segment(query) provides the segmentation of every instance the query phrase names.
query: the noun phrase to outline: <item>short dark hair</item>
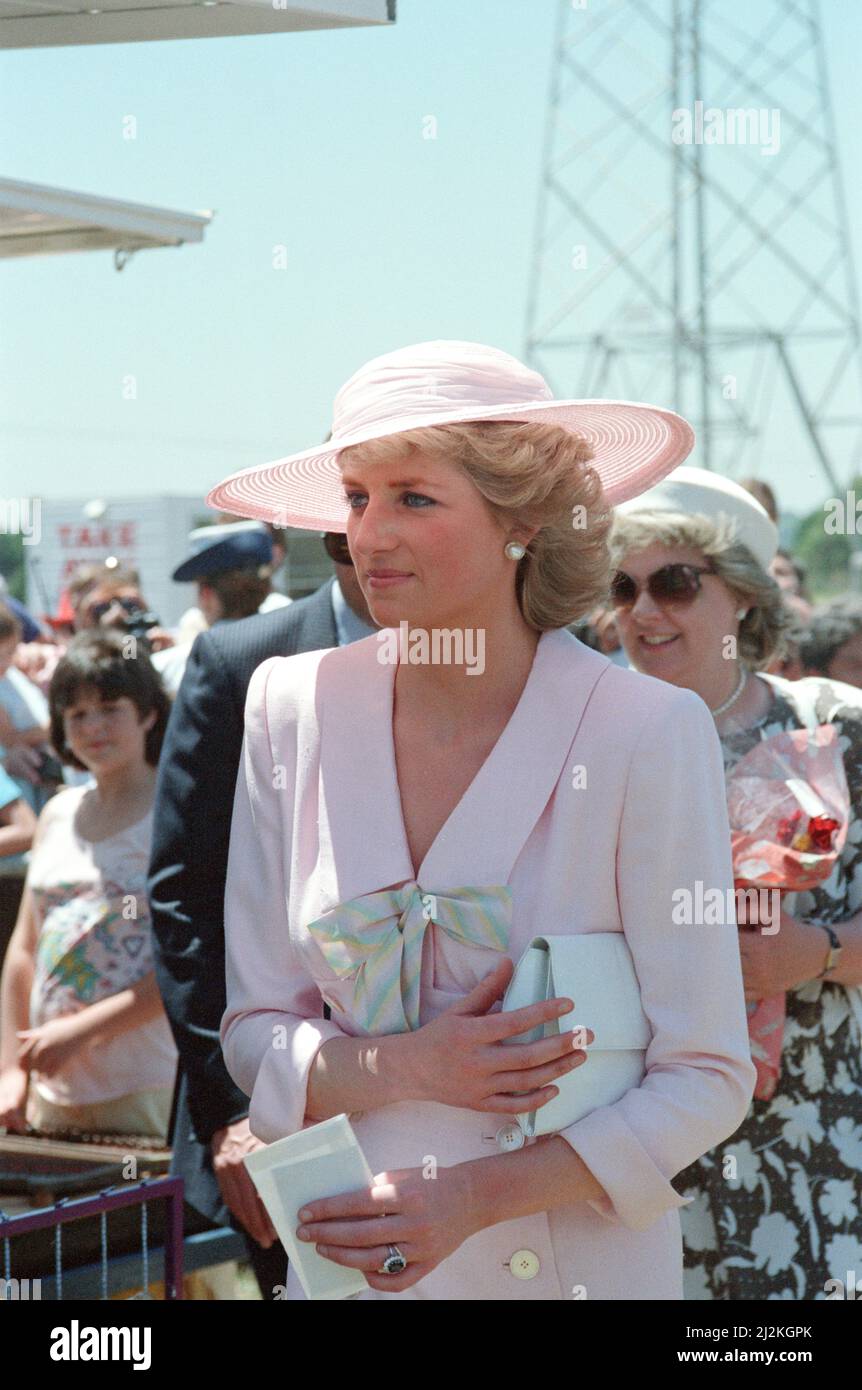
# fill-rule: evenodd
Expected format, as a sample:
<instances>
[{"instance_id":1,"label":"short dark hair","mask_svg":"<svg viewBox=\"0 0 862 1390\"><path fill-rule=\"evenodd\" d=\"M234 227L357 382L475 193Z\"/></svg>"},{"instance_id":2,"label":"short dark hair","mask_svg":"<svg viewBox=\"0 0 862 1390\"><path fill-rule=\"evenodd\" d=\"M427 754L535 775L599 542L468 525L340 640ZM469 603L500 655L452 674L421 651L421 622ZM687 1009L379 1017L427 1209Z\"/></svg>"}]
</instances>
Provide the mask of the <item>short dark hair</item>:
<instances>
[{"instance_id":1,"label":"short dark hair","mask_svg":"<svg viewBox=\"0 0 862 1390\"><path fill-rule=\"evenodd\" d=\"M776 551L776 557L780 557L789 562L792 567L801 586L805 585L807 572L805 565L793 554L785 548L779 547Z\"/></svg>"},{"instance_id":2,"label":"short dark hair","mask_svg":"<svg viewBox=\"0 0 862 1390\"><path fill-rule=\"evenodd\" d=\"M799 654L803 667L827 677L829 665L844 645L862 632L862 597L854 595L843 595L838 598L816 607L809 617L799 643Z\"/></svg>"},{"instance_id":3,"label":"short dark hair","mask_svg":"<svg viewBox=\"0 0 862 1390\"><path fill-rule=\"evenodd\" d=\"M776 498L773 490L766 480L753 477L739 479L739 484L755 498L762 505L772 521L777 523L778 517Z\"/></svg>"},{"instance_id":4,"label":"short dark hair","mask_svg":"<svg viewBox=\"0 0 862 1390\"><path fill-rule=\"evenodd\" d=\"M206 585L214 591L222 605L222 616L224 620L241 619L256 614L272 588L271 580L272 568L269 564L254 567L226 570L202 577L199 582Z\"/></svg>"},{"instance_id":5,"label":"short dark hair","mask_svg":"<svg viewBox=\"0 0 862 1390\"><path fill-rule=\"evenodd\" d=\"M130 566L122 567L103 564L88 564L79 566L69 584L69 591L74 601L79 602L88 589L108 587L112 588L131 587L141 588L139 572Z\"/></svg>"},{"instance_id":6,"label":"short dark hair","mask_svg":"<svg viewBox=\"0 0 862 1390\"><path fill-rule=\"evenodd\" d=\"M66 745L63 721L64 712L74 704L83 688L95 688L103 699L111 700L126 697L133 701L142 720L154 709L158 717L145 737L145 758L153 767L158 763L171 706L170 699L143 646L118 630L104 629L83 632L74 638L55 668L48 691L52 744L60 760L82 770L88 770ZM129 654L130 641L135 655Z\"/></svg>"}]
</instances>

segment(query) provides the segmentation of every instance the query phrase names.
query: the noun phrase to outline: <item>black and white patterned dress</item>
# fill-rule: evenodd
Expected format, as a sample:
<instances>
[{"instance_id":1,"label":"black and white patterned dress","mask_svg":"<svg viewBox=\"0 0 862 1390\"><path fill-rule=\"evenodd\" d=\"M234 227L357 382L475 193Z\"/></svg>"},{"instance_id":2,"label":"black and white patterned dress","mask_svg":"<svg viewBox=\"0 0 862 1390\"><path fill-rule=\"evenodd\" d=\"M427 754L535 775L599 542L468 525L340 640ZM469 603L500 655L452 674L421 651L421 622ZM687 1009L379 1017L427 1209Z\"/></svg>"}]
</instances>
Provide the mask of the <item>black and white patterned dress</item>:
<instances>
[{"instance_id":1,"label":"black and white patterned dress","mask_svg":"<svg viewBox=\"0 0 862 1390\"><path fill-rule=\"evenodd\" d=\"M815 1300L838 1296L828 1279L848 1280L848 1271L862 1289L862 988L814 980L787 993L784 1041L778 1086L771 1100L754 1100L743 1124L728 1140L675 1176L674 1187L694 1201L680 1211L684 1248L684 1295L686 1299L760 1300L765 1299ZM795 682L757 673L772 686L773 699L763 718L750 728L722 735L726 773L759 739L812 722L838 726L852 806L847 840L831 877L814 891L787 895L782 904L791 916L808 921L823 938L824 959L829 940L815 922L838 924L862 909L862 689L814 677ZM724 1177L730 1156L735 1158L735 1177Z\"/></svg>"}]
</instances>

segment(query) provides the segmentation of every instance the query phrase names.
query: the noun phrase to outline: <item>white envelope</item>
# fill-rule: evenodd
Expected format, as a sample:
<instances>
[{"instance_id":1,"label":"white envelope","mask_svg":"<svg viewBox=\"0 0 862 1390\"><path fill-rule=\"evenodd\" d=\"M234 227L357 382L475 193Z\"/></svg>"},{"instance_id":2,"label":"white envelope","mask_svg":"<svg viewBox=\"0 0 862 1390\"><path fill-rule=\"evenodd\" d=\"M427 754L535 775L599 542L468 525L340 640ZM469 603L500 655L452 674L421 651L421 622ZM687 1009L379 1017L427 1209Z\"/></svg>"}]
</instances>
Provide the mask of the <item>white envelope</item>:
<instances>
[{"instance_id":1,"label":"white envelope","mask_svg":"<svg viewBox=\"0 0 862 1390\"><path fill-rule=\"evenodd\" d=\"M645 1074L645 1053L653 1034L641 1004L640 989L628 944L620 931L535 937L519 961L503 1001L502 1011L510 1011L551 997L571 997L575 1011L508 1040L512 1043L531 1042L582 1025L591 1029L596 1039L587 1049L587 1061L553 1082L560 1093L542 1108L516 1116L527 1137L559 1131L595 1109L615 1102L631 1089L639 1085Z\"/></svg>"},{"instance_id":2,"label":"white envelope","mask_svg":"<svg viewBox=\"0 0 862 1390\"><path fill-rule=\"evenodd\" d=\"M335 1263L318 1253L313 1242L299 1241L295 1234L300 1222L298 1212L306 1203L371 1186L373 1175L346 1114L340 1114L274 1142L245 1156L244 1162L309 1300L347 1298L368 1287L364 1273Z\"/></svg>"}]
</instances>

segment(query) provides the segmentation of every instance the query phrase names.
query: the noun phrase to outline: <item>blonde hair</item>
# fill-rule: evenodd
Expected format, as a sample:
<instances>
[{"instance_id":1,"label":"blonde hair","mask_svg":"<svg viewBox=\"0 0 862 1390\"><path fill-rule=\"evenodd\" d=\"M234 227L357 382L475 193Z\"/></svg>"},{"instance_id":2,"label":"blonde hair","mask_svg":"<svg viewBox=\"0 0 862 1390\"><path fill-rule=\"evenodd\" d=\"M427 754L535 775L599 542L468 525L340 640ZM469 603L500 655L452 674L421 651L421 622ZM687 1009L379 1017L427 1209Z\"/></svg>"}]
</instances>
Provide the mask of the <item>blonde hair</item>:
<instances>
[{"instance_id":1,"label":"blonde hair","mask_svg":"<svg viewBox=\"0 0 862 1390\"><path fill-rule=\"evenodd\" d=\"M655 543L670 547L685 547L697 549L710 559L715 570L735 598L750 606L738 629L739 657L752 668L766 667L774 655L785 653L791 623L780 588L772 577L768 575L746 545L738 541L733 523L726 520L713 520L702 514L672 513L646 509L641 512L616 515L610 540L610 551L614 566L618 567L626 552L642 550Z\"/></svg>"},{"instance_id":2,"label":"blonde hair","mask_svg":"<svg viewBox=\"0 0 862 1390\"><path fill-rule=\"evenodd\" d=\"M339 453L339 463L350 457L369 462L391 462L413 449L461 467L486 501L493 515L505 526L539 527L515 569L516 594L522 616L538 632L566 627L589 612L607 596L611 573L608 539L613 520L597 472L588 465L593 455L586 441L553 423L481 421L423 427L344 448Z\"/></svg>"}]
</instances>

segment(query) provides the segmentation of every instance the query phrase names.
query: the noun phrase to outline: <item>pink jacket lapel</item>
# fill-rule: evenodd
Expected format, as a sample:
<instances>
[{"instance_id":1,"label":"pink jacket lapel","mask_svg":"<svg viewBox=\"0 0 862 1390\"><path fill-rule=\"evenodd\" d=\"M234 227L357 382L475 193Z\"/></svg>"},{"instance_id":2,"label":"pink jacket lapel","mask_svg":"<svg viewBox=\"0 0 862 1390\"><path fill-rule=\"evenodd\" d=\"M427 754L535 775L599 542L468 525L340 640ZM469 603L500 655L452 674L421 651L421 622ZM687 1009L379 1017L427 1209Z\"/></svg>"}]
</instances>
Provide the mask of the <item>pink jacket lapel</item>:
<instances>
[{"instance_id":1,"label":"pink jacket lapel","mask_svg":"<svg viewBox=\"0 0 862 1390\"><path fill-rule=\"evenodd\" d=\"M543 633L521 699L499 740L438 835L419 869L419 886L428 891L506 883L516 860L566 768L567 757L593 689L611 662L587 648L564 629ZM319 883L330 905L414 878L404 828L397 782L391 720L395 665L378 663L376 635L329 654L319 662L315 705L321 740Z\"/></svg>"}]
</instances>

